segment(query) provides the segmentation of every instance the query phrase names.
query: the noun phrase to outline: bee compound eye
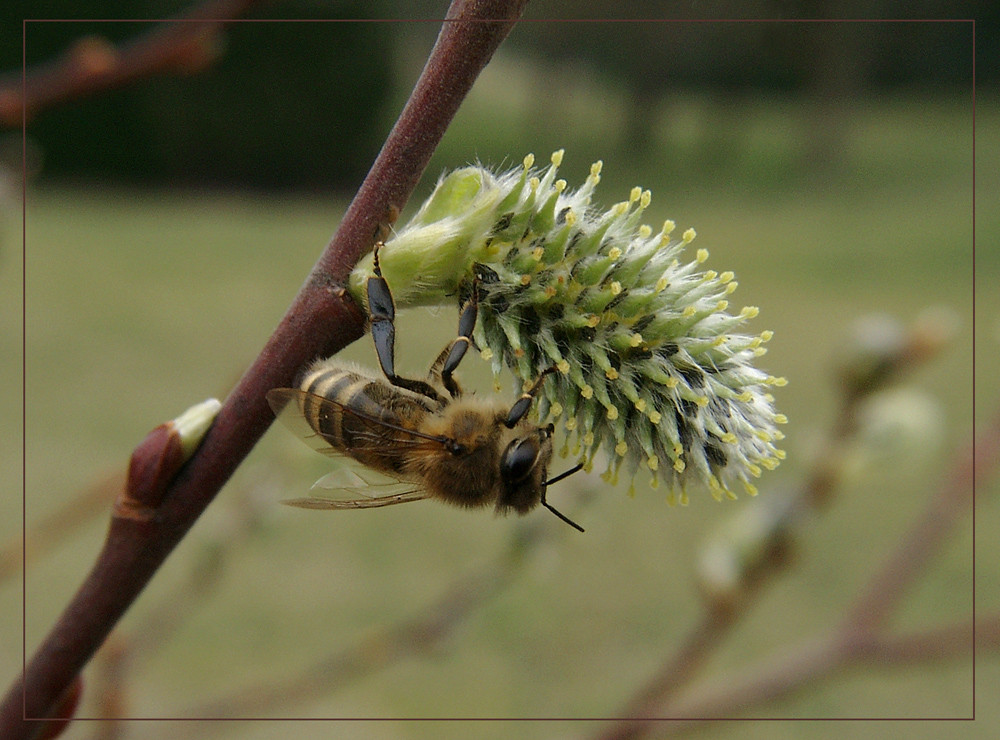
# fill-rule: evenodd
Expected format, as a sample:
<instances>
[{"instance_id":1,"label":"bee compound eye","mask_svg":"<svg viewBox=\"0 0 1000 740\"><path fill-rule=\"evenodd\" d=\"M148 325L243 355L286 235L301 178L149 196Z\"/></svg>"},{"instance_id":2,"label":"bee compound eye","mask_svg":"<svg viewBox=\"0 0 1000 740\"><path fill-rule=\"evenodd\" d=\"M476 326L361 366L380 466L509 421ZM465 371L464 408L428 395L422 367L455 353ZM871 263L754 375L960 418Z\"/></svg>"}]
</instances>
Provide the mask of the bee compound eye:
<instances>
[{"instance_id":1,"label":"bee compound eye","mask_svg":"<svg viewBox=\"0 0 1000 740\"><path fill-rule=\"evenodd\" d=\"M538 446L530 439L519 439L510 443L504 452L501 464L501 475L507 482L517 482L523 480L531 471L534 466L538 456Z\"/></svg>"},{"instance_id":2,"label":"bee compound eye","mask_svg":"<svg viewBox=\"0 0 1000 740\"><path fill-rule=\"evenodd\" d=\"M467 452L466 446L454 440L447 440L446 447L448 452L457 457Z\"/></svg>"}]
</instances>

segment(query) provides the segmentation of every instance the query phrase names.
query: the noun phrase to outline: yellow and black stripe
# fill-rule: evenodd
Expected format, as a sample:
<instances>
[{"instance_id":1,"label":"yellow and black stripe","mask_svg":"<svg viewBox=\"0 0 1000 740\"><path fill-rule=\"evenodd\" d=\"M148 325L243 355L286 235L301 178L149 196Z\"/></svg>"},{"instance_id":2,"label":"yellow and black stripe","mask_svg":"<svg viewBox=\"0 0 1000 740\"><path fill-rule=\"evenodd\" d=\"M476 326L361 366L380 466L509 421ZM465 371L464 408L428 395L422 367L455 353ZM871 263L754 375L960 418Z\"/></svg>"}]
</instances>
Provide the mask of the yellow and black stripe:
<instances>
[{"instance_id":1,"label":"yellow and black stripe","mask_svg":"<svg viewBox=\"0 0 1000 740\"><path fill-rule=\"evenodd\" d=\"M300 387L304 392L301 397L302 413L307 424L331 446L372 467L398 472L405 467L404 452L411 447L416 437L425 437L416 430L421 420L430 410L421 400L351 369L327 366L314 369L304 377Z\"/></svg>"}]
</instances>

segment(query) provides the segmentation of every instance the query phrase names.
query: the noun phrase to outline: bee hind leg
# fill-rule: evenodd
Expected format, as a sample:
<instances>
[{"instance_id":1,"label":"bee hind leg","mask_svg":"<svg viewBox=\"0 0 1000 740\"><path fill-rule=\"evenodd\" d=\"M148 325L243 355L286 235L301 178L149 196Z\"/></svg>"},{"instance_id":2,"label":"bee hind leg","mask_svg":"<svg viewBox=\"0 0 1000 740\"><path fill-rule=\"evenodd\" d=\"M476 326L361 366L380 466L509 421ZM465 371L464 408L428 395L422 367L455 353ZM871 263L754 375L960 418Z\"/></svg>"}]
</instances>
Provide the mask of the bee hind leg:
<instances>
[{"instance_id":1,"label":"bee hind leg","mask_svg":"<svg viewBox=\"0 0 1000 740\"><path fill-rule=\"evenodd\" d=\"M478 314L478 279L473 284L473 288L469 299L463 307L460 313L458 331L458 337L450 343L437 359L431 369L432 377L437 376L453 398L461 395L461 390L453 375L469 347L473 343L472 336L476 323Z\"/></svg>"},{"instance_id":2,"label":"bee hind leg","mask_svg":"<svg viewBox=\"0 0 1000 740\"><path fill-rule=\"evenodd\" d=\"M410 379L397 376L394 369L395 309L390 289L381 272L378 256L382 243L377 242L374 249L373 268L374 275L369 277L367 283L367 292L370 324L373 340L380 365L385 376L391 384L425 396L439 403L443 400L434 388L424 381Z\"/></svg>"}]
</instances>

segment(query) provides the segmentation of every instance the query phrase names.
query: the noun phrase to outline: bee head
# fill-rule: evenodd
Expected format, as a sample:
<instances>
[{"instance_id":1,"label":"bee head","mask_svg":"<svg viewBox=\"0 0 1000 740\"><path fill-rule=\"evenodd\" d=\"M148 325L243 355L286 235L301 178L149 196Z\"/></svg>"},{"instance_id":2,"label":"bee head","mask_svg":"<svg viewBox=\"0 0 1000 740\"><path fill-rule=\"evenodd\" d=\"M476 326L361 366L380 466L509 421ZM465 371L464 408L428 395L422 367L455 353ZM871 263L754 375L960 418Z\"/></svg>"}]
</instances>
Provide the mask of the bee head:
<instances>
[{"instance_id":1,"label":"bee head","mask_svg":"<svg viewBox=\"0 0 1000 740\"><path fill-rule=\"evenodd\" d=\"M503 451L500 461L500 472L504 493L498 501L498 508L512 508L522 514L535 507L541 501L548 464L552 456L552 436L554 429L552 424L539 428L527 428L524 433L511 440Z\"/></svg>"}]
</instances>

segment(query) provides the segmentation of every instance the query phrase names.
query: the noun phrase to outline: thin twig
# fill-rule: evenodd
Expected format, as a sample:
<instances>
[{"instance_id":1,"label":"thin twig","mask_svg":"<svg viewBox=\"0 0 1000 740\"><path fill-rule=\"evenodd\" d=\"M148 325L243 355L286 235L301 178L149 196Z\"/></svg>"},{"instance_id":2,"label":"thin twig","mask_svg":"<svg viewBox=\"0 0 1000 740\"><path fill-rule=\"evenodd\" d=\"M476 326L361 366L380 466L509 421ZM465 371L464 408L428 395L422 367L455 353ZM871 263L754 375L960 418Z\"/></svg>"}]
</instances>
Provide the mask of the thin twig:
<instances>
[{"instance_id":1,"label":"thin twig","mask_svg":"<svg viewBox=\"0 0 1000 740\"><path fill-rule=\"evenodd\" d=\"M991 614L976 621L966 620L924 631L892 636L870 635L851 644L835 634L799 643L777 658L771 658L728 675L715 677L702 689L693 691L661 707L660 716L669 720L633 719L616 723L605 737L621 739L642 737L654 731L660 736L675 736L713 719L746 717L749 710L795 694L845 671L871 667L876 669L963 658L972 654L974 630L981 651L1000 652L1000 614Z\"/></svg>"},{"instance_id":2,"label":"thin twig","mask_svg":"<svg viewBox=\"0 0 1000 740\"><path fill-rule=\"evenodd\" d=\"M408 102L329 246L324 251L295 301L255 361L226 400L200 446L165 490L153 516L147 519L113 517L105 545L89 575L0 706L0 736L13 739L31 737L45 728L38 719L50 717L57 702L121 617L274 419L264 398L270 388L290 385L299 369L315 357L332 355L363 334L366 318L341 285L378 234L406 202L450 120L477 77L518 18L527 0L455 0L429 59Z\"/></svg>"},{"instance_id":3,"label":"thin twig","mask_svg":"<svg viewBox=\"0 0 1000 740\"><path fill-rule=\"evenodd\" d=\"M994 414L989 425L979 434L976 442L959 452L955 462L945 475L941 486L929 502L915 525L908 531L900 545L876 575L851 609L842 627L845 632L870 632L880 629L894 612L910 583L922 572L929 560L958 521L966 516L973 501L974 483L984 478L1000 462L1000 410Z\"/></svg>"},{"instance_id":4,"label":"thin twig","mask_svg":"<svg viewBox=\"0 0 1000 740\"><path fill-rule=\"evenodd\" d=\"M191 74L206 68L215 61L220 46L216 39L226 22L239 17L262 0L210 0L118 48L104 39L92 36L81 39L56 60L27 69L21 74L0 78L0 126L16 128L42 111L53 106L145 80L157 74Z\"/></svg>"},{"instance_id":5,"label":"thin twig","mask_svg":"<svg viewBox=\"0 0 1000 740\"><path fill-rule=\"evenodd\" d=\"M662 735L673 735L711 718L745 716L748 710L790 696L847 670L856 670L868 667L879 669L963 658L971 656L975 631L980 649L996 653L1000 647L1000 614L991 614L976 621L966 620L924 631L892 636L871 635L851 646L834 636L809 641L794 647L783 656L739 671L738 675L724 676L712 680L710 686L682 697L668 707L668 716L680 718L658 728ZM885 716L895 716L890 707Z\"/></svg>"},{"instance_id":6,"label":"thin twig","mask_svg":"<svg viewBox=\"0 0 1000 740\"><path fill-rule=\"evenodd\" d=\"M719 638L727 633L735 617L733 611L717 609L709 611L688 635L686 640L671 656L665 665L642 688L619 713L623 719L606 734L601 736L605 740L621 740L634 736L636 725L630 719L656 716L666 697L671 697L688 684L710 655Z\"/></svg>"},{"instance_id":7,"label":"thin twig","mask_svg":"<svg viewBox=\"0 0 1000 740\"><path fill-rule=\"evenodd\" d=\"M80 491L57 509L30 526L24 536L0 546L0 583L27 567L36 558L48 552L80 526L105 513L124 483L124 476L120 471L103 476Z\"/></svg>"}]
</instances>

